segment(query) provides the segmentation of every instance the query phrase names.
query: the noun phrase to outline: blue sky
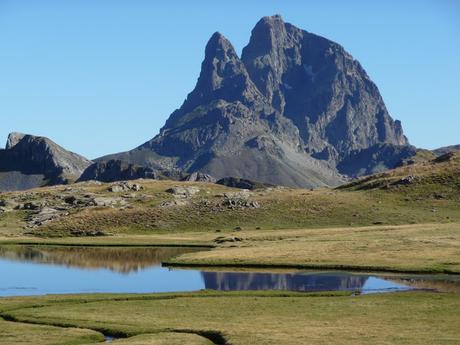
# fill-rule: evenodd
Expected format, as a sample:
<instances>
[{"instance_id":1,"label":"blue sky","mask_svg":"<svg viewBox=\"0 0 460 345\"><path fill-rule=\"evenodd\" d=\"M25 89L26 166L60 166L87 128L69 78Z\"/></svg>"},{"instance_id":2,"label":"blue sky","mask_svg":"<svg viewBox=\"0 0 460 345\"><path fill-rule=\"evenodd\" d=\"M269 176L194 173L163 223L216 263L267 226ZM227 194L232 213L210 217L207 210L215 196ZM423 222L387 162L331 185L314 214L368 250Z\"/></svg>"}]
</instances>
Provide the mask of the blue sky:
<instances>
[{"instance_id":1,"label":"blue sky","mask_svg":"<svg viewBox=\"0 0 460 345\"><path fill-rule=\"evenodd\" d=\"M428 148L460 143L460 0L357 1L324 0L320 1L270 0L195 1L85 0L66 1L34 0L0 0L0 140L6 140L8 132L17 131L48 136L65 147L91 158L132 148L155 136L171 112L179 107L196 82L206 43L213 32L219 31L229 38L239 53L247 43L251 29L263 15L281 14L287 22L340 43L361 63L379 88L392 117L402 120L404 129L412 144Z\"/></svg>"}]
</instances>

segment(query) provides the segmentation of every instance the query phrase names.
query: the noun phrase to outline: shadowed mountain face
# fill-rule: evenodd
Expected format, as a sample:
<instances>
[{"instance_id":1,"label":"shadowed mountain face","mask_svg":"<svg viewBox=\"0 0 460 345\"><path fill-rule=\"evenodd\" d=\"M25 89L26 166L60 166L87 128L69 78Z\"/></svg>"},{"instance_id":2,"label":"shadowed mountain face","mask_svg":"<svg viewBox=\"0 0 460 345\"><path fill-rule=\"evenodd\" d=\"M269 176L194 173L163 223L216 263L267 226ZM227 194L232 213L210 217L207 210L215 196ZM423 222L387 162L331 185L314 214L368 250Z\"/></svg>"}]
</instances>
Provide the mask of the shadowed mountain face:
<instances>
[{"instance_id":1,"label":"shadowed mountain face","mask_svg":"<svg viewBox=\"0 0 460 345\"><path fill-rule=\"evenodd\" d=\"M78 180L78 182L93 180L96 180L104 182L110 182L124 180L131 180L143 178L154 179L179 179L184 178L185 174L178 170L157 169L152 167L145 167L132 164L119 160L111 160L105 161L96 162L89 166L82 174Z\"/></svg>"},{"instance_id":2,"label":"shadowed mountain face","mask_svg":"<svg viewBox=\"0 0 460 345\"><path fill-rule=\"evenodd\" d=\"M47 138L17 133L11 133L8 138L6 146L4 150L0 150L0 191L19 190L37 187L45 185L61 184L75 181L92 162L77 154L66 150Z\"/></svg>"},{"instance_id":3,"label":"shadowed mountain face","mask_svg":"<svg viewBox=\"0 0 460 345\"><path fill-rule=\"evenodd\" d=\"M411 152L399 121L392 121L378 90L359 63L338 44L285 23L280 16L263 17L253 30L249 44L245 47L240 59L229 41L218 32L213 35L206 46L205 57L196 86L179 109L172 113L159 135L132 151L109 156L101 159L119 159L141 165L160 165L166 168L176 167L189 172L200 171L218 178L231 176L296 187L310 187L338 184L344 180L340 173L355 176L390 168ZM384 155L374 154L382 145L395 148L386 150Z\"/></svg>"}]
</instances>

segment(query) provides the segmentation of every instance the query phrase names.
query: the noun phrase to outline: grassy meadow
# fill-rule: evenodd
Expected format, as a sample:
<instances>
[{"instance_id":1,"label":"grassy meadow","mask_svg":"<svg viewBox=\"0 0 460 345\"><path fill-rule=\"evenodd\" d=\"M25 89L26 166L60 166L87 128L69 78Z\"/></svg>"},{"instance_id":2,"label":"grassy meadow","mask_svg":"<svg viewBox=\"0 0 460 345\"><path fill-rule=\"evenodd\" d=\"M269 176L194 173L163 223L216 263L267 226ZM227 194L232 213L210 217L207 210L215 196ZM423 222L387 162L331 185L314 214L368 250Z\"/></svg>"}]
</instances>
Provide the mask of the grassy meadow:
<instances>
[{"instance_id":1,"label":"grassy meadow","mask_svg":"<svg viewBox=\"0 0 460 345\"><path fill-rule=\"evenodd\" d=\"M248 198L261 206L228 208L223 202L227 193L238 193L239 190L213 184L169 181L139 180L144 188L136 193L108 192L108 185L87 183L37 189L25 192L3 193L0 198L26 202L43 202L54 207L65 196L92 196L125 200L124 206L71 208L66 215L36 227L28 226L33 210L10 210L0 213L0 244L29 244L79 246L204 246L209 250L184 254L170 260L169 264L187 266L232 266L236 267L326 269L460 274L460 160L457 156L446 161L425 161L362 179L336 189L307 190L276 187L251 191ZM380 294L355 295L351 293L239 292L198 291L193 293L108 295L102 294L85 295L0 298L0 343L49 345L66 344L97 344L105 338L103 334L120 337L112 342L121 345L230 344L234 345L271 344L459 344L460 300L459 293L420 291ZM198 187L199 193L180 199L165 191L173 186ZM76 231L101 230L105 236L76 236Z\"/></svg>"}]
</instances>

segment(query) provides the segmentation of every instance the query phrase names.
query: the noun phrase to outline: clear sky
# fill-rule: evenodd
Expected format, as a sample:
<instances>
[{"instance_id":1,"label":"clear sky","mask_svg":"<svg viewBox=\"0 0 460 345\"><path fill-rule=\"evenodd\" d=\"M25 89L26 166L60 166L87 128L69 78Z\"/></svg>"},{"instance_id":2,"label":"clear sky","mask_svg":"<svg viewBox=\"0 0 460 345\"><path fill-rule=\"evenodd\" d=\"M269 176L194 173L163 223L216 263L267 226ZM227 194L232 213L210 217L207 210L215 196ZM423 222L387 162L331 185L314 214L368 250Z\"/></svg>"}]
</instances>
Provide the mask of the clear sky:
<instances>
[{"instance_id":1,"label":"clear sky","mask_svg":"<svg viewBox=\"0 0 460 345\"><path fill-rule=\"evenodd\" d=\"M314 1L298 0L167 1L115 0L0 0L0 140L6 140L8 132L17 131L50 137L62 146L91 158L133 148L156 135L171 112L179 106L194 86L198 76L206 42L215 30L223 33L240 53L249 40L251 29L262 16L281 14L287 22L340 43L361 63L379 88L393 118L402 120L404 131L413 145L428 148L460 143L460 0L357 1L329 0Z\"/></svg>"}]
</instances>

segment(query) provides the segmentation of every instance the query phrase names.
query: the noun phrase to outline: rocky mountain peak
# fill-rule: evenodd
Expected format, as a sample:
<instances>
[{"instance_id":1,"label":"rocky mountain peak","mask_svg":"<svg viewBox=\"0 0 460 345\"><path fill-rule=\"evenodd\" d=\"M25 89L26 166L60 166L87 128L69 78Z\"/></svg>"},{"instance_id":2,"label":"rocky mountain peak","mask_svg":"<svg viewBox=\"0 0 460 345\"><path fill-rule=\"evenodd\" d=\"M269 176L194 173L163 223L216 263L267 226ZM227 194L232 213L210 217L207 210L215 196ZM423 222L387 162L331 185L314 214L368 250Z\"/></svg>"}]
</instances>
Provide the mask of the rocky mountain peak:
<instances>
[{"instance_id":1,"label":"rocky mountain peak","mask_svg":"<svg viewBox=\"0 0 460 345\"><path fill-rule=\"evenodd\" d=\"M216 59L223 62L227 62L234 59L239 59L234 48L230 41L223 35L219 32L215 32L208 41L205 50L205 60L209 60Z\"/></svg>"},{"instance_id":2,"label":"rocky mountain peak","mask_svg":"<svg viewBox=\"0 0 460 345\"><path fill-rule=\"evenodd\" d=\"M188 94L187 98L179 109L172 114L161 131L162 133L172 127L176 126L180 123L186 122L184 116L200 106L205 106L214 101L218 101L233 102L238 101L248 106L252 105L259 100L262 96L255 85L250 79L246 68L236 52L230 41L219 32L215 32L211 37L208 42L205 49L205 56L201 66L201 71L194 90Z\"/></svg>"},{"instance_id":3,"label":"rocky mountain peak","mask_svg":"<svg viewBox=\"0 0 460 345\"><path fill-rule=\"evenodd\" d=\"M211 98L217 98L232 101L241 97L248 85L248 77L247 72L244 66L231 43L221 33L215 32L208 42L205 51L205 57L202 65L201 72L194 91L189 96L187 100L193 103L189 106L194 106L196 102L200 102L207 101Z\"/></svg>"},{"instance_id":4,"label":"rocky mountain peak","mask_svg":"<svg viewBox=\"0 0 460 345\"><path fill-rule=\"evenodd\" d=\"M412 151L403 133L401 123L391 118L376 86L359 63L339 44L286 23L279 15L261 18L252 31L250 40L239 58L231 43L220 33L214 33L207 44L200 74L195 87L179 109L172 113L159 135L134 150L116 155L111 155L109 159L124 159L140 165L144 156L146 164L164 162L169 167L182 169L189 173L200 171L218 178L231 176L275 184L309 187L337 184L344 180L342 174L353 176L371 173L389 167Z\"/></svg>"}]
</instances>

